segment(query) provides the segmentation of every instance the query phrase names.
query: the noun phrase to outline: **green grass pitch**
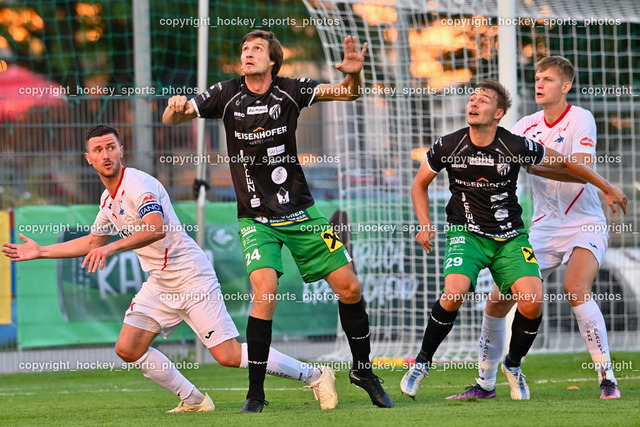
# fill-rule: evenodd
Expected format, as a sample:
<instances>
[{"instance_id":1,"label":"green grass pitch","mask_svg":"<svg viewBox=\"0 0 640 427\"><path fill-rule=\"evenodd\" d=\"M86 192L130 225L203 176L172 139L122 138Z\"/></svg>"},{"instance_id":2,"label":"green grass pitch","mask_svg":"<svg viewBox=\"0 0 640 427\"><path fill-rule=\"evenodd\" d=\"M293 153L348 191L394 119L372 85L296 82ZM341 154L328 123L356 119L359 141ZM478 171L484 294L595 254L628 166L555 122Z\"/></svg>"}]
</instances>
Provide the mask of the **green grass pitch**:
<instances>
[{"instance_id":1,"label":"green grass pitch","mask_svg":"<svg viewBox=\"0 0 640 427\"><path fill-rule=\"evenodd\" d=\"M613 356L622 397L618 400L601 401L595 371L580 366L590 362L587 352L578 354L530 355L523 364L532 395L531 401L511 401L506 379L498 372L497 399L472 401L445 401L445 397L462 391L478 374L474 369L451 369L444 371L440 365L424 383L415 401L400 394L399 383L404 370L376 370L395 403L394 409L379 409L372 406L366 392L349 384L346 369L337 373L338 408L328 411L321 411L311 391L303 391L299 382L267 376L266 387L267 399L270 403L262 414L238 414L244 401L248 383L246 370L226 368L218 365L205 365L183 372L200 390L208 392L216 405L215 412L168 414L164 412L177 406L179 400L143 377L139 371L106 371L102 370L70 372L24 373L0 376L0 425L127 425L131 426L162 425L275 425L365 425L369 426L390 425L520 425L581 425L640 425L640 353L617 353Z\"/></svg>"}]
</instances>

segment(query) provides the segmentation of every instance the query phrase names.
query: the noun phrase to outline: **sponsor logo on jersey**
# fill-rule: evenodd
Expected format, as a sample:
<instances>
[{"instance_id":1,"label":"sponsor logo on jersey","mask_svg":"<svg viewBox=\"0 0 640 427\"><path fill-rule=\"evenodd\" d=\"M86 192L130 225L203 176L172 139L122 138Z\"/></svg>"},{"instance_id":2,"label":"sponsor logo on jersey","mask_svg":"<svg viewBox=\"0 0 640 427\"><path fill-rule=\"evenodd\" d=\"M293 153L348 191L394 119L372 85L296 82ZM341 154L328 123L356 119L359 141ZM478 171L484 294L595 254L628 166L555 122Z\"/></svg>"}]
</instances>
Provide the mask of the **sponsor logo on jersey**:
<instances>
[{"instance_id":1,"label":"sponsor logo on jersey","mask_svg":"<svg viewBox=\"0 0 640 427\"><path fill-rule=\"evenodd\" d=\"M269 109L269 116L275 120L277 120L279 117L281 113L281 108L280 104L276 104Z\"/></svg>"},{"instance_id":2,"label":"sponsor logo on jersey","mask_svg":"<svg viewBox=\"0 0 640 427\"><path fill-rule=\"evenodd\" d=\"M506 192L504 192L500 194L495 194L490 196L490 200L493 204L493 202L503 200L508 197L508 193Z\"/></svg>"},{"instance_id":3,"label":"sponsor logo on jersey","mask_svg":"<svg viewBox=\"0 0 640 427\"><path fill-rule=\"evenodd\" d=\"M285 182L288 176L287 171L284 167L280 166L273 170L271 175L272 181L276 184L281 184Z\"/></svg>"},{"instance_id":4,"label":"sponsor logo on jersey","mask_svg":"<svg viewBox=\"0 0 640 427\"><path fill-rule=\"evenodd\" d=\"M341 242L339 238L334 232L332 228L331 228L321 233L321 237L327 246L330 252L333 252L343 247L343 243Z\"/></svg>"},{"instance_id":5,"label":"sponsor logo on jersey","mask_svg":"<svg viewBox=\"0 0 640 427\"><path fill-rule=\"evenodd\" d=\"M245 113L240 112L236 111L234 111L234 117L240 117L244 118L245 117Z\"/></svg>"},{"instance_id":6,"label":"sponsor logo on jersey","mask_svg":"<svg viewBox=\"0 0 640 427\"><path fill-rule=\"evenodd\" d=\"M521 250L525 260L525 262L538 264L537 260L532 249L533 248L525 247L521 247Z\"/></svg>"},{"instance_id":7,"label":"sponsor logo on jersey","mask_svg":"<svg viewBox=\"0 0 640 427\"><path fill-rule=\"evenodd\" d=\"M273 156L281 154L285 152L285 145L283 144L275 147L271 147L267 148L267 155L269 156Z\"/></svg>"},{"instance_id":8,"label":"sponsor logo on jersey","mask_svg":"<svg viewBox=\"0 0 640 427\"><path fill-rule=\"evenodd\" d=\"M282 186L277 194L277 196L279 204L286 204L290 202L289 192L285 189Z\"/></svg>"},{"instance_id":9,"label":"sponsor logo on jersey","mask_svg":"<svg viewBox=\"0 0 640 427\"><path fill-rule=\"evenodd\" d=\"M252 107L248 107L247 110L246 114L249 115L256 115L263 114L268 112L268 106L254 106Z\"/></svg>"},{"instance_id":10,"label":"sponsor logo on jersey","mask_svg":"<svg viewBox=\"0 0 640 427\"><path fill-rule=\"evenodd\" d=\"M449 244L465 244L465 236L458 236L450 238Z\"/></svg>"},{"instance_id":11,"label":"sponsor logo on jersey","mask_svg":"<svg viewBox=\"0 0 640 427\"><path fill-rule=\"evenodd\" d=\"M235 138L239 140L258 140L268 138L276 135L285 134L287 131L287 126L283 126L272 129L265 129L261 127L256 128L250 133L240 132L236 131L234 134Z\"/></svg>"},{"instance_id":12,"label":"sponsor logo on jersey","mask_svg":"<svg viewBox=\"0 0 640 427\"><path fill-rule=\"evenodd\" d=\"M151 213L156 212L162 213L162 208L159 204L155 203L149 203L139 208L138 212L141 218L144 218L147 214Z\"/></svg>"},{"instance_id":13,"label":"sponsor logo on jersey","mask_svg":"<svg viewBox=\"0 0 640 427\"><path fill-rule=\"evenodd\" d=\"M509 214L508 210L506 209L498 209L495 213L494 215L497 221L502 221L508 218Z\"/></svg>"},{"instance_id":14,"label":"sponsor logo on jersey","mask_svg":"<svg viewBox=\"0 0 640 427\"><path fill-rule=\"evenodd\" d=\"M469 163L470 165L481 166L494 166L494 159L490 157L482 155L478 156L471 156L467 159L469 159Z\"/></svg>"},{"instance_id":15,"label":"sponsor logo on jersey","mask_svg":"<svg viewBox=\"0 0 640 427\"><path fill-rule=\"evenodd\" d=\"M251 199L250 204L252 208L256 208L260 206L260 199L255 196Z\"/></svg>"},{"instance_id":16,"label":"sponsor logo on jersey","mask_svg":"<svg viewBox=\"0 0 640 427\"><path fill-rule=\"evenodd\" d=\"M150 193L146 193L143 198L141 202L141 205L143 205L147 203L157 203L157 200L154 194Z\"/></svg>"},{"instance_id":17,"label":"sponsor logo on jersey","mask_svg":"<svg viewBox=\"0 0 640 427\"><path fill-rule=\"evenodd\" d=\"M467 168L468 166L467 164L461 163L452 163L451 166L453 168L461 168L459 169Z\"/></svg>"},{"instance_id":18,"label":"sponsor logo on jersey","mask_svg":"<svg viewBox=\"0 0 640 427\"><path fill-rule=\"evenodd\" d=\"M595 147L595 145L592 139L588 137L583 137L579 142L581 145L589 147Z\"/></svg>"}]
</instances>

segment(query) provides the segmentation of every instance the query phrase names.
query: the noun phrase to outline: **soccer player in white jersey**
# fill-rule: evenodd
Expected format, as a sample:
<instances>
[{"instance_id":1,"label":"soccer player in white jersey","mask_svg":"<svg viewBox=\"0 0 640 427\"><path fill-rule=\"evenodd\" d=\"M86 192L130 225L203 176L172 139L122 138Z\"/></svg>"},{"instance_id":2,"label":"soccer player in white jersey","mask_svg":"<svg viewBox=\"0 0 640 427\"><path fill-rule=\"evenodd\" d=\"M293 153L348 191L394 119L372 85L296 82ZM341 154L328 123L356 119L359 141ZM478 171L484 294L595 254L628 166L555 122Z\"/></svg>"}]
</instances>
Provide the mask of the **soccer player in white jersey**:
<instances>
[{"instance_id":1,"label":"soccer player in white jersey","mask_svg":"<svg viewBox=\"0 0 640 427\"><path fill-rule=\"evenodd\" d=\"M86 256L81 267L87 267L89 272L104 268L107 258L119 252L133 250L139 258L143 270L150 274L126 312L123 325L115 347L118 356L142 371L144 376L181 398L179 406L168 412L213 411L215 407L208 394L204 395L180 373L165 355L149 346L159 333L166 338L185 320L216 359L223 366L248 368L247 345L236 342L237 330L226 309L217 278L210 261L200 247L184 231L173 209L168 194L160 182L144 172L122 166L123 149L116 129L102 125L91 128L87 136L85 157L99 175L106 189L101 197L99 212L89 235L66 242L47 246L39 246L35 241L19 234L25 244L4 244L3 252L14 262L42 258L66 258ZM323 409L332 409L337 403L333 371L306 365L271 348L267 365L267 372L276 376L304 381L313 390ZM108 243L111 235L118 231L122 239Z\"/></svg>"},{"instance_id":2,"label":"soccer player in white jersey","mask_svg":"<svg viewBox=\"0 0 640 427\"><path fill-rule=\"evenodd\" d=\"M601 389L601 399L617 399L620 394L611 364L605 321L597 303L591 298L591 287L608 246L608 236L606 222L595 187L580 181L560 171L552 171L545 167L533 166L530 169L534 202L534 212L530 234L530 242L536 255L543 279L562 264L566 264L564 287L567 300L575 314L579 329L597 370ZM543 109L518 121L511 132L534 140L566 156L570 156L595 169L594 159L597 133L593 115L587 110L567 103L566 97L574 78L574 67L568 59L557 56L549 56L536 63L535 86L535 100ZM459 395L449 397L458 399L494 397L497 367L505 344L505 317L515 302L500 298L495 285L485 310L479 344L479 377L476 385ZM510 383L512 399L529 399L529 390L523 375L520 384ZM588 230L605 230L599 233Z\"/></svg>"}]
</instances>

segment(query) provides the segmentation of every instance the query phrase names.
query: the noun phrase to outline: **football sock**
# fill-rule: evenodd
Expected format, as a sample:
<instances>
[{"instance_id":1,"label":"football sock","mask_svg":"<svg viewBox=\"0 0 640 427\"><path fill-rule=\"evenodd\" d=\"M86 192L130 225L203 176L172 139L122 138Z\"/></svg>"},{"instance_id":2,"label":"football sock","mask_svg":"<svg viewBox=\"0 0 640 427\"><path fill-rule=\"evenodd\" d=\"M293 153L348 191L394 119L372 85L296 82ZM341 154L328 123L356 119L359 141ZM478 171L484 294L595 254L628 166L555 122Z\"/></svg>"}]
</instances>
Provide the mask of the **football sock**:
<instances>
[{"instance_id":1,"label":"football sock","mask_svg":"<svg viewBox=\"0 0 640 427\"><path fill-rule=\"evenodd\" d=\"M572 308L576 318L580 332L586 344L599 377L600 382L607 379L617 384L611 364L606 325L601 311L597 304L594 300L591 299L586 302L578 306Z\"/></svg>"},{"instance_id":2,"label":"football sock","mask_svg":"<svg viewBox=\"0 0 640 427\"><path fill-rule=\"evenodd\" d=\"M142 371L143 375L163 388L178 396L181 400L190 405L196 405L202 403L205 397L200 391L177 370L175 366L164 354L157 350L150 347L146 353L139 359L132 364Z\"/></svg>"},{"instance_id":3,"label":"football sock","mask_svg":"<svg viewBox=\"0 0 640 427\"><path fill-rule=\"evenodd\" d=\"M339 309L339 315L342 327L345 332L349 344L353 359L353 367L357 370L359 375L369 376L373 375L369 358L370 352L370 340L369 321L364 300L362 297L356 304L345 304L339 301L338 303Z\"/></svg>"},{"instance_id":4,"label":"football sock","mask_svg":"<svg viewBox=\"0 0 640 427\"><path fill-rule=\"evenodd\" d=\"M247 399L256 399L265 400L264 387L264 381L266 372L272 334L272 320L264 320L249 316L246 333L247 341L248 366L249 374L249 389L247 395Z\"/></svg>"},{"instance_id":5,"label":"football sock","mask_svg":"<svg viewBox=\"0 0 640 427\"><path fill-rule=\"evenodd\" d=\"M482 388L488 391L495 389L497 370L504 348L506 339L506 318L493 317L484 313L480 338L478 344L478 367L479 375L477 382Z\"/></svg>"},{"instance_id":6,"label":"football sock","mask_svg":"<svg viewBox=\"0 0 640 427\"><path fill-rule=\"evenodd\" d=\"M416 358L416 363L425 363L430 367L433 356L439 346L453 328L458 311L450 312L441 307L440 300L437 300L431 310L430 316L426 327L420 352Z\"/></svg>"},{"instance_id":7,"label":"football sock","mask_svg":"<svg viewBox=\"0 0 640 427\"><path fill-rule=\"evenodd\" d=\"M542 315L534 319L529 319L522 315L518 309L516 311L512 325L512 334L509 346L509 352L505 359L505 365L508 367L519 367L521 363L521 359L527 354L533 343L537 335L538 329L542 319Z\"/></svg>"},{"instance_id":8,"label":"football sock","mask_svg":"<svg viewBox=\"0 0 640 427\"><path fill-rule=\"evenodd\" d=\"M270 375L301 381L310 384L320 378L321 374L321 370L308 363L304 363L282 353L271 347L269 353L267 364L266 373ZM246 369L248 366L248 356L247 343L241 344L242 356L240 367Z\"/></svg>"}]
</instances>

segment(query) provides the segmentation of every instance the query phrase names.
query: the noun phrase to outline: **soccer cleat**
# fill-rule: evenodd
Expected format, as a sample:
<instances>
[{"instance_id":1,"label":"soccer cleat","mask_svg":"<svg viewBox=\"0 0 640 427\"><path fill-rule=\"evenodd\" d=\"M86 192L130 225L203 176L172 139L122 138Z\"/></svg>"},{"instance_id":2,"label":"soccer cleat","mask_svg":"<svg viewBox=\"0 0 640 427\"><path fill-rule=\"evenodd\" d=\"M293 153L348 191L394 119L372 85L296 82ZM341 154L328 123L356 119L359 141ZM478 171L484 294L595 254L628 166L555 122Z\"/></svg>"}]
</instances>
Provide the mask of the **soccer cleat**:
<instances>
[{"instance_id":1,"label":"soccer cleat","mask_svg":"<svg viewBox=\"0 0 640 427\"><path fill-rule=\"evenodd\" d=\"M472 399L486 399L495 398L496 394L495 389L490 391L485 390L477 384L473 385L466 386L466 391L460 394L447 397L446 396L446 400L453 400L457 399L461 400Z\"/></svg>"},{"instance_id":2,"label":"soccer cleat","mask_svg":"<svg viewBox=\"0 0 640 427\"><path fill-rule=\"evenodd\" d=\"M529 393L529 389L524 376L520 367L515 367L511 368L506 366L503 361L501 365L501 370L508 380L511 391L511 398L514 400L529 400L530 396Z\"/></svg>"},{"instance_id":3,"label":"soccer cleat","mask_svg":"<svg viewBox=\"0 0 640 427\"><path fill-rule=\"evenodd\" d=\"M263 400L254 398L250 398L246 400L246 401L243 407L239 412L242 413L262 413L263 407L269 404L266 400Z\"/></svg>"},{"instance_id":4,"label":"soccer cleat","mask_svg":"<svg viewBox=\"0 0 640 427\"><path fill-rule=\"evenodd\" d=\"M400 385L402 393L410 397L415 400L415 397L420 387L423 380L429 376L429 370L426 364L420 363L415 363L408 372L406 372L401 381Z\"/></svg>"},{"instance_id":5,"label":"soccer cleat","mask_svg":"<svg viewBox=\"0 0 640 427\"><path fill-rule=\"evenodd\" d=\"M189 412L210 412L215 410L215 406L212 400L207 393L204 399L200 404L194 405L189 405L182 401L180 403L177 407L172 410L167 411L168 413Z\"/></svg>"},{"instance_id":6,"label":"soccer cleat","mask_svg":"<svg viewBox=\"0 0 640 427\"><path fill-rule=\"evenodd\" d=\"M335 373L329 366L323 366L321 369L322 373L321 377L304 388L313 390L315 398L320 404L321 409L334 409L338 403L338 398L335 387Z\"/></svg>"},{"instance_id":7,"label":"soccer cleat","mask_svg":"<svg viewBox=\"0 0 640 427\"><path fill-rule=\"evenodd\" d=\"M372 377L364 377L358 376L356 369L352 368L349 373L350 382L355 385L364 389L368 393L373 404L382 408L391 408L394 406L392 400L381 384L380 378L372 374Z\"/></svg>"},{"instance_id":8,"label":"soccer cleat","mask_svg":"<svg viewBox=\"0 0 640 427\"><path fill-rule=\"evenodd\" d=\"M620 392L616 384L609 380L605 379L600 384L602 392L600 398L601 399L617 399L621 397Z\"/></svg>"}]
</instances>

